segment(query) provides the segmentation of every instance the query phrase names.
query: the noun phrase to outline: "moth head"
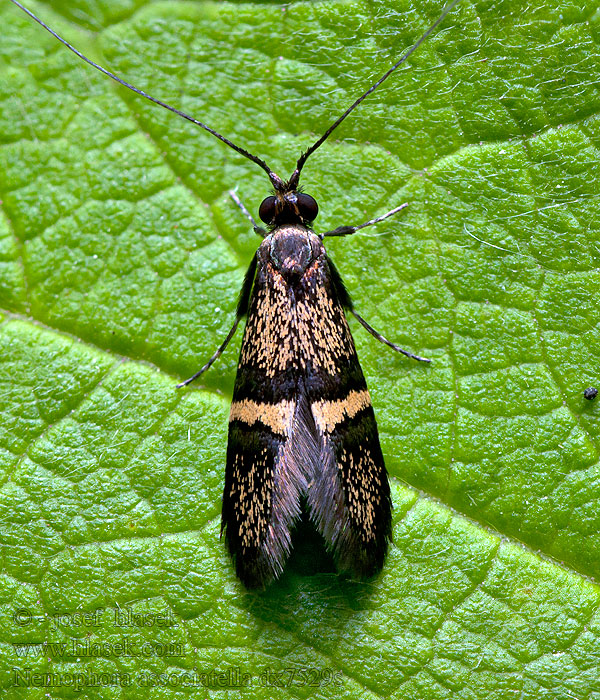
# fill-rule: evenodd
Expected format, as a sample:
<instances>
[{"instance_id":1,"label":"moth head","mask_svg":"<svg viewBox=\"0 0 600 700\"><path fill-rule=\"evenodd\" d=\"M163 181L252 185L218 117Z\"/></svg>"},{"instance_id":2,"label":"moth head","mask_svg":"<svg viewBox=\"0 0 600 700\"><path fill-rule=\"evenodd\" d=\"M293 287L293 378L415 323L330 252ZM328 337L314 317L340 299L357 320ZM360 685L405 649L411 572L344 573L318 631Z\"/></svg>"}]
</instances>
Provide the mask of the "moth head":
<instances>
[{"instance_id":1,"label":"moth head","mask_svg":"<svg viewBox=\"0 0 600 700\"><path fill-rule=\"evenodd\" d=\"M259 208L259 217L265 223L272 226L278 226L284 224L298 223L303 225L310 224L318 216L318 205L315 199L307 193L292 191L278 192L274 195L265 198Z\"/></svg>"}]
</instances>

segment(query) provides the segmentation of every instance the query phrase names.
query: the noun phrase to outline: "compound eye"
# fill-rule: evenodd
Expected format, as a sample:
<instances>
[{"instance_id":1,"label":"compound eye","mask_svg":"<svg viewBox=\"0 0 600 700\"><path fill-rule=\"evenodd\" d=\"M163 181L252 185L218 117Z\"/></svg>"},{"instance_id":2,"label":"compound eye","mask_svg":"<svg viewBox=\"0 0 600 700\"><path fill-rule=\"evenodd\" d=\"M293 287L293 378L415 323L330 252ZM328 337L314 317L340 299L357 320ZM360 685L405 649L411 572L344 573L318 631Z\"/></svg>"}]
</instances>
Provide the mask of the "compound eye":
<instances>
[{"instance_id":1,"label":"compound eye","mask_svg":"<svg viewBox=\"0 0 600 700\"><path fill-rule=\"evenodd\" d=\"M259 217L264 223L271 224L275 217L276 213L276 206L277 198L274 196L269 196L263 200L259 208Z\"/></svg>"},{"instance_id":2,"label":"compound eye","mask_svg":"<svg viewBox=\"0 0 600 700\"><path fill-rule=\"evenodd\" d=\"M298 210L303 219L307 221L312 221L318 216L318 205L315 199L310 195L303 193L299 193L297 196L297 202Z\"/></svg>"}]
</instances>

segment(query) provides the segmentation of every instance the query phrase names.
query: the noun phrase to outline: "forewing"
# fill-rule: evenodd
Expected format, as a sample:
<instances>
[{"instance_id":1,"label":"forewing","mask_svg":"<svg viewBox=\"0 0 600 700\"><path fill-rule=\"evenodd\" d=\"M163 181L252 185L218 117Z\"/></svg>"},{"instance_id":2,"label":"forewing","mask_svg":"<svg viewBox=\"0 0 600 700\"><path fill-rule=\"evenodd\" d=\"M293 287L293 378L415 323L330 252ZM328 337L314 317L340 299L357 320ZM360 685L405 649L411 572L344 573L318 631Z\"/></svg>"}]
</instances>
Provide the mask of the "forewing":
<instances>
[{"instance_id":1,"label":"forewing","mask_svg":"<svg viewBox=\"0 0 600 700\"><path fill-rule=\"evenodd\" d=\"M237 574L247 587L262 587L281 574L291 548L291 531L300 514L304 496L312 519L341 568L360 578L371 576L382 567L391 531L391 498L371 401L340 299L350 301L335 270L330 267L323 247L295 282L286 281L267 257L259 255L231 407L222 519L228 546L236 564Z\"/></svg>"},{"instance_id":2,"label":"forewing","mask_svg":"<svg viewBox=\"0 0 600 700\"><path fill-rule=\"evenodd\" d=\"M391 533L391 502L387 475L379 442L377 427L370 397L340 299L349 299L343 288L337 289L341 282L338 275L333 273L323 252L323 259L305 274L302 289L297 293L298 337L304 390L302 394L309 406L320 451L319 467L310 475L307 500L312 519L334 555L338 568L361 578L372 576L382 567Z\"/></svg>"},{"instance_id":3,"label":"forewing","mask_svg":"<svg viewBox=\"0 0 600 700\"><path fill-rule=\"evenodd\" d=\"M301 511L300 496L307 490L303 454L306 450L305 443L314 437L301 426L297 388L298 382L297 350L293 335L292 300L285 283L269 264L259 260L248 312L231 407L222 516L222 527L240 579L250 588L262 587L281 574L291 548L291 530Z\"/></svg>"}]
</instances>

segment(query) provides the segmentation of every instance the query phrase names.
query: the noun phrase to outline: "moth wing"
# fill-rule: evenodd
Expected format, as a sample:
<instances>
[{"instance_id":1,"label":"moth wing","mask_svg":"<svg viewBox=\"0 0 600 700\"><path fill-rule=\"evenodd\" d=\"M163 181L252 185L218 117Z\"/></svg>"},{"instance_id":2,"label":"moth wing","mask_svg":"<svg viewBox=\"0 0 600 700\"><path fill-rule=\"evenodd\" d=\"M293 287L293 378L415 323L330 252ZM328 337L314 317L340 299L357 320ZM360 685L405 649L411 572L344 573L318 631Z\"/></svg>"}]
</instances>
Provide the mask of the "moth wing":
<instances>
[{"instance_id":1,"label":"moth wing","mask_svg":"<svg viewBox=\"0 0 600 700\"><path fill-rule=\"evenodd\" d=\"M372 406L342 305L351 303L340 279L322 249L292 289L265 259L258 258L231 407L222 518L222 528L239 577L248 588L262 587L281 574L291 549L291 532L301 513L303 497L314 522L341 569L361 578L371 576L382 567L391 531L391 499Z\"/></svg>"},{"instance_id":2,"label":"moth wing","mask_svg":"<svg viewBox=\"0 0 600 700\"><path fill-rule=\"evenodd\" d=\"M299 348L310 348L300 364L306 368L303 379L305 389L300 399L310 408L310 419L318 450L318 467L310 474L307 501L312 519L334 556L338 568L360 578L370 577L382 568L391 534L391 502L389 486L371 400L342 304L350 306L351 301L336 270L323 251L323 259L312 275L303 280L311 287L305 292L306 304L298 303L299 312L306 322L297 324L300 330Z\"/></svg>"},{"instance_id":3,"label":"moth wing","mask_svg":"<svg viewBox=\"0 0 600 700\"><path fill-rule=\"evenodd\" d=\"M300 512L297 486L290 477L289 437L271 430L266 424L269 418L260 404L251 405L246 401L241 402L234 399L230 422L222 516L222 524L229 550L235 562L237 575L248 588L262 587L281 574L291 548L290 530Z\"/></svg>"},{"instance_id":4,"label":"moth wing","mask_svg":"<svg viewBox=\"0 0 600 700\"><path fill-rule=\"evenodd\" d=\"M360 578L367 578L375 574L382 568L391 534L391 502L388 479L379 442L375 417L366 385L362 390L353 389L340 399L313 401L310 407L321 444L321 467L308 490L308 504L314 522L334 556L338 568Z\"/></svg>"},{"instance_id":5,"label":"moth wing","mask_svg":"<svg viewBox=\"0 0 600 700\"><path fill-rule=\"evenodd\" d=\"M263 587L281 574L291 549L291 531L301 512L301 497L307 488L307 458L317 455L314 433L306 429L305 410L298 398L298 370L292 324L293 303L288 291L269 265L259 260L251 297L231 406L222 515L222 524L229 550L235 562L237 575L248 588Z\"/></svg>"}]
</instances>

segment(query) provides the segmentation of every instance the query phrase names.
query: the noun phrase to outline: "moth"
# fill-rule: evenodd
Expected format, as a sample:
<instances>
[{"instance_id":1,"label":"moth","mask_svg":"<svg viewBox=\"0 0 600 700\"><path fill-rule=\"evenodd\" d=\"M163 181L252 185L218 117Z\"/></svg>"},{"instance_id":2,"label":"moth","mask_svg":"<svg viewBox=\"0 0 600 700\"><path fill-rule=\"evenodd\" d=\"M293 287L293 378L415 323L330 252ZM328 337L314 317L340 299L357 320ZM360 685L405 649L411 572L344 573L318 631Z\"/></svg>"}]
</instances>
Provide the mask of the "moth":
<instances>
[{"instance_id":1,"label":"moth","mask_svg":"<svg viewBox=\"0 0 600 700\"><path fill-rule=\"evenodd\" d=\"M87 58L16 0L12 1L81 59L125 87L202 128L264 170L274 191L259 206L259 216L265 226L259 226L234 193L230 193L262 240L248 268L238 300L235 322L224 341L200 371L177 386L184 387L204 373L225 350L242 319L246 321L230 413L221 527L239 579L249 588L262 588L281 575L292 548L292 530L305 510L333 556L338 569L364 580L381 570L391 537L392 500L371 400L345 314L351 313L371 335L396 351L421 362L431 361L396 346L375 330L358 314L338 272L328 256L323 241L328 236L346 236L398 213L406 203L360 225L345 225L317 234L313 228L319 206L313 197L299 189L300 176L307 159L328 139L332 132L420 46L459 1L454 0L402 57L346 110L298 160L290 178L284 181L263 161L202 122L139 89Z\"/></svg>"}]
</instances>

